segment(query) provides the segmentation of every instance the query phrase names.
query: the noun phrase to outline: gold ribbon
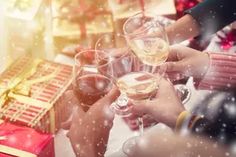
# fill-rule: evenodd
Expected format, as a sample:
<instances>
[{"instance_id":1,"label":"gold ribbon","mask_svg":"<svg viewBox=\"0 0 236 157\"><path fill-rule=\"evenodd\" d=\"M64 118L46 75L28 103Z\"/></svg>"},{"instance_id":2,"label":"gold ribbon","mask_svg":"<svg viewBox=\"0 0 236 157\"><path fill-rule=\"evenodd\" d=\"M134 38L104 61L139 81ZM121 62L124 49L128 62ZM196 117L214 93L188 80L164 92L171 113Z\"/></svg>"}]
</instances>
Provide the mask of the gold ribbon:
<instances>
[{"instance_id":1,"label":"gold ribbon","mask_svg":"<svg viewBox=\"0 0 236 157\"><path fill-rule=\"evenodd\" d=\"M24 151L14 148L2 145L0 145L0 153L3 153L19 157L36 157L38 156L29 152Z\"/></svg>"},{"instance_id":2,"label":"gold ribbon","mask_svg":"<svg viewBox=\"0 0 236 157\"><path fill-rule=\"evenodd\" d=\"M42 62L42 60L38 59L34 59L36 60L31 61L18 76L13 78L9 80L9 84L4 87L2 82L0 80L0 109L8 100L13 99L25 104L29 104L33 106L39 107L43 109L46 109L46 111L50 110L50 122L51 122L50 126L50 130L51 132L55 132L55 115L53 107L52 109L53 103L45 102L31 98L29 95L30 95L30 89L32 85L36 83L45 82L51 79L56 75L57 71L45 76L31 80L27 80L27 78L31 76L36 72L38 64ZM32 122L28 124L29 126L34 127L37 123L38 118L37 120Z\"/></svg>"},{"instance_id":3,"label":"gold ribbon","mask_svg":"<svg viewBox=\"0 0 236 157\"><path fill-rule=\"evenodd\" d=\"M33 84L47 81L51 79L55 76L56 71L48 75L38 78L31 80L27 80L27 78L36 72L37 68L37 65L43 60L36 59L25 68L25 70L16 77L9 81L9 84L5 87L1 87L1 84L4 84L2 83L0 83L0 108L4 105L6 101L13 98L14 99L19 101L20 102L28 104L37 104L38 107L42 107L48 109L50 109L52 106L53 105L47 102L43 102L29 97L30 91L30 89Z\"/></svg>"}]
</instances>

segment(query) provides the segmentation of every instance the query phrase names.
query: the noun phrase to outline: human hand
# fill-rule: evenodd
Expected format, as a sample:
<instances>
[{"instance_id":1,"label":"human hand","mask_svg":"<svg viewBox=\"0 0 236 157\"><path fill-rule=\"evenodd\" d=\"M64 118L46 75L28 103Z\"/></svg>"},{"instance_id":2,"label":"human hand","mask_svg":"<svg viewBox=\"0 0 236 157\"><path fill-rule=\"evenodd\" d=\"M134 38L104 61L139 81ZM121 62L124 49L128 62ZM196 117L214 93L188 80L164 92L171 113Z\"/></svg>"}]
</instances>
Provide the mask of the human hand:
<instances>
[{"instance_id":1,"label":"human hand","mask_svg":"<svg viewBox=\"0 0 236 157\"><path fill-rule=\"evenodd\" d=\"M174 78L174 80L177 79L177 80L183 78L180 76L175 74L179 74L184 76L185 77L194 76L192 77L200 79L203 78L205 74L207 71L210 61L208 54L203 52L198 51L184 46L179 45L175 45L170 47L170 52L168 57L168 61L162 65L166 68L166 72L170 75L170 78L173 74L176 76L181 77L179 78Z\"/></svg>"},{"instance_id":2,"label":"human hand","mask_svg":"<svg viewBox=\"0 0 236 157\"><path fill-rule=\"evenodd\" d=\"M164 123L172 128L174 128L176 123L176 121L180 113L184 111L184 108L179 97L174 88L171 82L163 78L160 82L159 84L159 88L156 94L152 99L153 100L146 100L142 101L140 100L134 101L136 100L131 100L134 105L132 106L131 110L132 114L136 114L142 116L143 114L147 114L151 116L158 122Z\"/></svg>"},{"instance_id":3,"label":"human hand","mask_svg":"<svg viewBox=\"0 0 236 157\"><path fill-rule=\"evenodd\" d=\"M77 108L73 115L72 120L70 127L66 127L70 129L67 135L69 138L74 151L76 155L76 156L81 157L103 157L105 153L109 135L109 133L113 123L114 116L113 112L109 109L109 105L119 96L119 92L115 87L105 96L92 105L89 110L85 113L79 105L75 105L77 106ZM75 98L74 100L74 104L77 103Z\"/></svg>"}]
</instances>

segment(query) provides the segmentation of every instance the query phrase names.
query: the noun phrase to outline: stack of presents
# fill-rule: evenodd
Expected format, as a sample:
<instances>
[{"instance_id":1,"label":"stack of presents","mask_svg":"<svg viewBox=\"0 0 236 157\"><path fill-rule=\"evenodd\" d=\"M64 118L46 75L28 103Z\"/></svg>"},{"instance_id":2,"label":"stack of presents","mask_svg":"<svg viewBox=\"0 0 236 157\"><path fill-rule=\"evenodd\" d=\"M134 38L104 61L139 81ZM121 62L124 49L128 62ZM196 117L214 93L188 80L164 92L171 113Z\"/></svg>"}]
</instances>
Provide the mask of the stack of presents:
<instances>
[{"instance_id":1,"label":"stack of presents","mask_svg":"<svg viewBox=\"0 0 236 157\"><path fill-rule=\"evenodd\" d=\"M12 157L16 156L23 157L51 157L55 156L54 147L54 136L60 129L61 123L66 120L67 105L61 101L64 92L71 88L72 78L72 66L57 63L52 61L56 53L65 53L72 56L75 54L74 48L80 46L93 48L96 41L102 34L109 33L122 33L123 22L129 17L135 13L143 9L151 9L158 14L172 15L176 14L174 0L89 0L10 0L2 2L5 6L5 12L4 19L7 26L5 30L6 40L5 52L1 54L10 55L10 63L0 75L0 157Z\"/></svg>"}]
</instances>

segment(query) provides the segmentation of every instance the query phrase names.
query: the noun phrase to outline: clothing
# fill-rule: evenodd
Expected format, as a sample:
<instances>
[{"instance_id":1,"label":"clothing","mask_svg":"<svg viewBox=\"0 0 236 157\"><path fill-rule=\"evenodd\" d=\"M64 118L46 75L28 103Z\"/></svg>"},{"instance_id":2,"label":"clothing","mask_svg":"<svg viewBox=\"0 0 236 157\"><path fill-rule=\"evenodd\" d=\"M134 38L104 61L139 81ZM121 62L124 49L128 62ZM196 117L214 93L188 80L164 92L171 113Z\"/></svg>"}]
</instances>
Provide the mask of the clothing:
<instances>
[{"instance_id":1,"label":"clothing","mask_svg":"<svg viewBox=\"0 0 236 157\"><path fill-rule=\"evenodd\" d=\"M224 97L220 97L216 98L220 101L214 101L214 99L218 96L222 96L221 93L214 93L212 97L206 101L203 102L208 103L210 104L203 106L199 111L196 107L194 111L196 113L192 115L202 115L202 118L198 118L198 120L194 122L190 129L191 131L192 132L198 135L203 135L222 144L228 145L233 144L235 144L236 140L236 109L235 94L228 93L224 93ZM198 104L201 105L205 105L203 104Z\"/></svg>"},{"instance_id":2,"label":"clothing","mask_svg":"<svg viewBox=\"0 0 236 157\"><path fill-rule=\"evenodd\" d=\"M208 89L212 94L204 99L204 102L199 102L197 106L193 111L193 113L186 116L182 124L182 129L188 128L192 132L198 135L203 135L209 138L219 142L227 145L236 143L236 53L209 53L210 59L210 66L205 76L199 83L197 87L199 89ZM212 91L212 89L225 90L225 92L220 91Z\"/></svg>"},{"instance_id":3,"label":"clothing","mask_svg":"<svg viewBox=\"0 0 236 157\"><path fill-rule=\"evenodd\" d=\"M209 53L210 61L209 69L208 70L203 79L200 81L198 86L196 87L199 89L221 90L227 90L235 88L236 90L236 54L234 53Z\"/></svg>"},{"instance_id":4,"label":"clothing","mask_svg":"<svg viewBox=\"0 0 236 157\"><path fill-rule=\"evenodd\" d=\"M205 0L201 3L200 3L196 6L186 11L186 13L191 15L198 23L200 27L200 35L203 36L207 36L212 34L216 32L236 20L236 0Z\"/></svg>"}]
</instances>

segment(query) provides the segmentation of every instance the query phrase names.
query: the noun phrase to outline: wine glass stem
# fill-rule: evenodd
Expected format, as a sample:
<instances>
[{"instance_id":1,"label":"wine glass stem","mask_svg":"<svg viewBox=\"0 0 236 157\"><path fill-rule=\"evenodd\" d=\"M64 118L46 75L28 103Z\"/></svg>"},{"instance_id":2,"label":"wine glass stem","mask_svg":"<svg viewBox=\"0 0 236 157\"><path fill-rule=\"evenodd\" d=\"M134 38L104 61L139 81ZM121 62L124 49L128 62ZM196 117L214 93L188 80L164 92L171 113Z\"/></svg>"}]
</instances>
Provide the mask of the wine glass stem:
<instances>
[{"instance_id":1,"label":"wine glass stem","mask_svg":"<svg viewBox=\"0 0 236 157\"><path fill-rule=\"evenodd\" d=\"M142 117L138 117L138 121L139 131L139 136L142 136L144 131L144 129L143 118Z\"/></svg>"}]
</instances>

